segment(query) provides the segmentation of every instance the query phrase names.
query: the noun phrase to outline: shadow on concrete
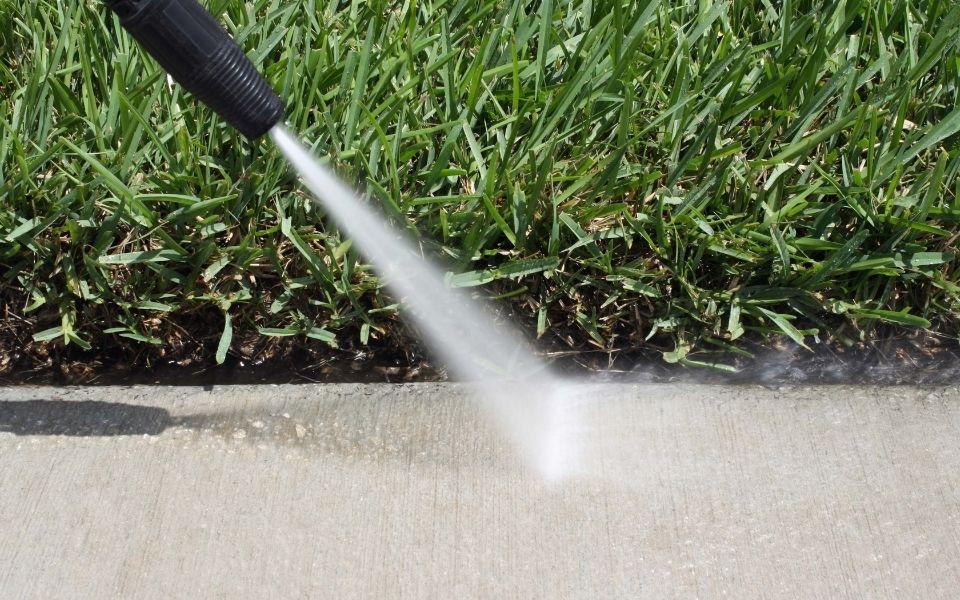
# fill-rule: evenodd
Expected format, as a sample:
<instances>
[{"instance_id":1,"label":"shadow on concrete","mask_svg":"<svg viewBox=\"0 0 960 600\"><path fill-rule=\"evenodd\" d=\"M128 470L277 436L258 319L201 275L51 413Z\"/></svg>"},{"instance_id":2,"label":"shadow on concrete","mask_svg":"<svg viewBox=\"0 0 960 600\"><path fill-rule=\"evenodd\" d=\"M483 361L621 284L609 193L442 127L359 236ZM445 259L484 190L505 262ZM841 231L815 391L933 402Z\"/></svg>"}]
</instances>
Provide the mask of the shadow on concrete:
<instances>
[{"instance_id":1,"label":"shadow on concrete","mask_svg":"<svg viewBox=\"0 0 960 600\"><path fill-rule=\"evenodd\" d=\"M30 400L26 401L0 401L0 431L20 435L55 435L84 437L138 435L158 435L176 423L167 410L161 408L108 402L90 401Z\"/></svg>"},{"instance_id":2,"label":"shadow on concrete","mask_svg":"<svg viewBox=\"0 0 960 600\"><path fill-rule=\"evenodd\" d=\"M51 400L0 401L0 432L21 436L64 436L80 438L132 436L158 436L174 429L193 431L198 438L220 439L228 444L260 447L264 444L298 450L313 455L327 455L353 459L400 460L409 463L425 463L456 466L461 460L454 446L441 442L448 437L461 437L457 427L474 429L480 421L476 416L464 418L468 413L451 413L452 424L428 411L411 411L385 412L379 403L354 402L312 406L310 411L291 409L293 415L250 407L238 412L233 411L174 415L164 408L115 402ZM498 461L503 457L491 452L489 460ZM482 440L495 444L488 436L481 436Z\"/></svg>"},{"instance_id":3,"label":"shadow on concrete","mask_svg":"<svg viewBox=\"0 0 960 600\"><path fill-rule=\"evenodd\" d=\"M213 431L226 428L231 421L218 414L198 414L183 416L173 416L164 408L114 402L49 400L27 400L23 401L0 401L0 433L10 433L21 436L42 436L99 437L145 435L157 436L172 428L178 428Z\"/></svg>"}]
</instances>

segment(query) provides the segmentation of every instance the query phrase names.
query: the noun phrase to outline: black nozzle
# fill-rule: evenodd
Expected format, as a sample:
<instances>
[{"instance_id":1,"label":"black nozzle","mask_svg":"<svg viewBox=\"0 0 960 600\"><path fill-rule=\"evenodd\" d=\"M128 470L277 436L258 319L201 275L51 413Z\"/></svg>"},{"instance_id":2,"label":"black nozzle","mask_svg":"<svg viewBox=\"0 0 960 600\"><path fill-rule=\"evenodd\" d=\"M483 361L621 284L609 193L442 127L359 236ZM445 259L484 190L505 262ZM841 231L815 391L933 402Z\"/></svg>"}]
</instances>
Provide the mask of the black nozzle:
<instances>
[{"instance_id":1,"label":"black nozzle","mask_svg":"<svg viewBox=\"0 0 960 600\"><path fill-rule=\"evenodd\" d=\"M105 0L109 7L119 16L121 24L160 65L182 86L206 104L248 138L255 139L269 131L283 116L282 102L236 43L219 23L195 0Z\"/></svg>"}]
</instances>

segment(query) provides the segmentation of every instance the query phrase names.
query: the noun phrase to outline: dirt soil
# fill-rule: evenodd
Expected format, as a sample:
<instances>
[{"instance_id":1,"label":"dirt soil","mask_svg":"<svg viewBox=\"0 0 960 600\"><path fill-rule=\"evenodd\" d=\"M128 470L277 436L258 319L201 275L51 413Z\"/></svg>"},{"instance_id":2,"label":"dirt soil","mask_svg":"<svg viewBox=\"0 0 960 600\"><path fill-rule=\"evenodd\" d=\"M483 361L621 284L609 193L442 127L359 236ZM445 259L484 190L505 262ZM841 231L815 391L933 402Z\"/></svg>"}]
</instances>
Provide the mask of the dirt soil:
<instances>
[{"instance_id":1,"label":"dirt soil","mask_svg":"<svg viewBox=\"0 0 960 600\"><path fill-rule=\"evenodd\" d=\"M357 383L446 381L448 375L415 340L410 331L401 331L391 338L367 346L332 348L325 344L299 341L291 338L266 338L254 335L239 342L240 351L230 355L224 365L217 365L214 359L216 338L161 347L141 345L104 345L101 351L87 351L63 344L0 339L0 385L40 384L77 385L159 384L174 385L217 385L267 383ZM736 374L666 363L661 352L669 349L667 340L641 348L611 352L591 349L572 350L548 339L543 345L552 348L546 354L560 371L572 376L627 382L667 383L674 382L778 385L783 384L951 384L960 378L960 347L955 340L928 334L886 336L881 341L850 347L828 342L815 346L812 351L787 343L752 342L745 347L752 356L724 356L721 360L738 368Z\"/></svg>"}]
</instances>

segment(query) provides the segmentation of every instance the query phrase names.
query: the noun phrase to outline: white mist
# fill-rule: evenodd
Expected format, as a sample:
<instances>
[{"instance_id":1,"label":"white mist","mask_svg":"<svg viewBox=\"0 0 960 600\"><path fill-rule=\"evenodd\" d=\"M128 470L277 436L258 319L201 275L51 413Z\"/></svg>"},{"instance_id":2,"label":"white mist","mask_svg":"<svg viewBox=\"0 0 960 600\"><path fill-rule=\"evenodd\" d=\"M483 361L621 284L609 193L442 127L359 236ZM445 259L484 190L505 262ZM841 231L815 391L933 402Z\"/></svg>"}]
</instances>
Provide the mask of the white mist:
<instances>
[{"instance_id":1,"label":"white mist","mask_svg":"<svg viewBox=\"0 0 960 600\"><path fill-rule=\"evenodd\" d=\"M440 268L417 252L416 246L401 232L390 226L380 213L369 206L348 186L316 160L294 135L279 126L271 130L270 136L298 173L306 186L369 262L376 268L393 294L404 303L405 316L411 319L429 346L457 378L477 384L483 406L517 445L524 457L547 479L558 479L571 471L577 459L577 400L572 388L554 375L513 328L488 317L481 304L463 291L446 285Z\"/></svg>"}]
</instances>

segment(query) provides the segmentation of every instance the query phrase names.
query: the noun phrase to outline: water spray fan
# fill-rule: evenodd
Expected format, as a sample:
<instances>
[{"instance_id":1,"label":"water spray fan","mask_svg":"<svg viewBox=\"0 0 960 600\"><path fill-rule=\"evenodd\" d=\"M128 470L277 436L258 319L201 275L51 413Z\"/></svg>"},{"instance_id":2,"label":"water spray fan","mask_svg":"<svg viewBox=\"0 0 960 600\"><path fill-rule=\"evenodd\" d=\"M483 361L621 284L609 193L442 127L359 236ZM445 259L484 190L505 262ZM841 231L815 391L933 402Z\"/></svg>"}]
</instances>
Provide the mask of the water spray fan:
<instances>
[{"instance_id":1,"label":"water spray fan","mask_svg":"<svg viewBox=\"0 0 960 600\"><path fill-rule=\"evenodd\" d=\"M281 100L227 32L196 0L104 0L118 16L122 25L157 62L184 88L210 107L246 137L254 140L265 134L279 122L284 113Z\"/></svg>"},{"instance_id":2,"label":"water spray fan","mask_svg":"<svg viewBox=\"0 0 960 600\"><path fill-rule=\"evenodd\" d=\"M391 226L371 204L361 201L355 192L315 159L309 150L278 123L282 117L282 102L226 31L194 0L104 0L119 16L121 23L173 78L250 139L269 132L278 149L284 154L323 207L385 278L393 293L414 309L409 314L427 341L461 379L482 383L480 398L528 461L547 478L558 478L574 467L580 450L577 429L579 419L575 400L565 382L553 374L518 331L489 317L482 304L446 283L443 269L424 259L419 246Z\"/></svg>"}]
</instances>

